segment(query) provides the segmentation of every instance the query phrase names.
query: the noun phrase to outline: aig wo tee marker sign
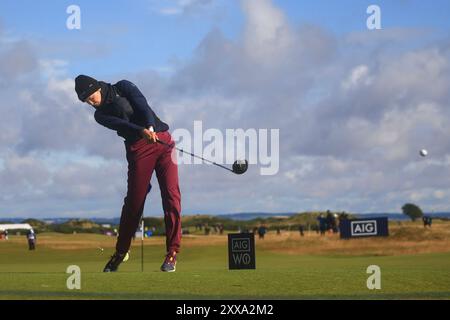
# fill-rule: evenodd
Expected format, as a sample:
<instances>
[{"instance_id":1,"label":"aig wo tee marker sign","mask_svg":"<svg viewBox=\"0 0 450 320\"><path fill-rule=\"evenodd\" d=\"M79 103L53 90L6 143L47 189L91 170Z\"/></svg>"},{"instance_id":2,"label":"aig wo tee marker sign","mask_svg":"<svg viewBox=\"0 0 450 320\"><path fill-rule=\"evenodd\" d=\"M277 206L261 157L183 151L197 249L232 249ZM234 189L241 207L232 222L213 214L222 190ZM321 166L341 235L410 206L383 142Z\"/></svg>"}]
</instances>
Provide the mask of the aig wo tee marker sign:
<instances>
[{"instance_id":1,"label":"aig wo tee marker sign","mask_svg":"<svg viewBox=\"0 0 450 320\"><path fill-rule=\"evenodd\" d=\"M230 270L243 269L256 269L255 256L255 248L254 233L246 233L244 234L228 234L228 245L229 267Z\"/></svg>"}]
</instances>

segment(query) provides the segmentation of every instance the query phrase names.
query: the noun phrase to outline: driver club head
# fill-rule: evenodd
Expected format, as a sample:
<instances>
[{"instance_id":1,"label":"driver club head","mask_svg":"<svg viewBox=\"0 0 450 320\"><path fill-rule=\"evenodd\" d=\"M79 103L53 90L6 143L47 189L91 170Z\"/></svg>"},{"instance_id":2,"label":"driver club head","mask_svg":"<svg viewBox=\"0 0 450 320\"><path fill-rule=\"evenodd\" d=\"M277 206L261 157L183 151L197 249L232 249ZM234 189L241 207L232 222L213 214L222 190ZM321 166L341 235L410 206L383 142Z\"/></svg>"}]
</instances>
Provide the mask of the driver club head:
<instances>
[{"instance_id":1,"label":"driver club head","mask_svg":"<svg viewBox=\"0 0 450 320\"><path fill-rule=\"evenodd\" d=\"M247 171L248 167L248 161L246 160L238 160L233 163L232 170L234 173L239 175L243 174Z\"/></svg>"}]
</instances>

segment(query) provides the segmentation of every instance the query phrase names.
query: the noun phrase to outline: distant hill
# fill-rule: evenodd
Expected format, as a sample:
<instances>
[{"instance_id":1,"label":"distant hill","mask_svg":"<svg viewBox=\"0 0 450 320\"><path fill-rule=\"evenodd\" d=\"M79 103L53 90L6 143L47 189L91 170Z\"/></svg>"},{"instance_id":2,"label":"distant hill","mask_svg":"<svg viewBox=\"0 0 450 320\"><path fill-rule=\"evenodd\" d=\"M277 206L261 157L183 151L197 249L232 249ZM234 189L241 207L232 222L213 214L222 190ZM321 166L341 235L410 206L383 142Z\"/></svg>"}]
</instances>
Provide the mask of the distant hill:
<instances>
[{"instance_id":1,"label":"distant hill","mask_svg":"<svg viewBox=\"0 0 450 320\"><path fill-rule=\"evenodd\" d=\"M120 223L120 218L84 218L75 217L59 218L55 217L57 218L46 218L36 219L14 218L3 218L5 219L0 218L0 222L5 221L3 222L16 223L22 223L22 222L26 223L29 221L34 221L34 222L38 221L41 223L50 224L48 225L55 224L63 224L71 221L84 220L88 220L96 223L97 224L110 224L115 225Z\"/></svg>"},{"instance_id":2,"label":"distant hill","mask_svg":"<svg viewBox=\"0 0 450 320\"><path fill-rule=\"evenodd\" d=\"M216 217L234 220L239 221L247 221L257 219L264 219L278 217L291 217L296 215L300 213L271 213L256 212L252 213L237 213L216 215ZM367 213L359 214L355 213L354 216L361 218L386 217L390 220L410 220L410 218L405 215L401 213ZM436 212L434 213L425 213L425 215L430 216L436 218L450 218L450 212Z\"/></svg>"},{"instance_id":3,"label":"distant hill","mask_svg":"<svg viewBox=\"0 0 450 320\"><path fill-rule=\"evenodd\" d=\"M356 217L361 218L387 217L390 220L399 220L404 221L409 220L411 219L407 216L403 214L399 213L367 213L365 214L355 214ZM430 216L434 218L443 218L450 219L450 212L439 212L435 213L424 213L425 215Z\"/></svg>"},{"instance_id":4,"label":"distant hill","mask_svg":"<svg viewBox=\"0 0 450 320\"><path fill-rule=\"evenodd\" d=\"M268 213L258 212L254 212L252 213L236 213L226 214L216 215L214 216L220 218L225 219L229 219L239 221L247 221L261 218L263 219L277 217L290 217L295 215L299 213Z\"/></svg>"},{"instance_id":5,"label":"distant hill","mask_svg":"<svg viewBox=\"0 0 450 320\"><path fill-rule=\"evenodd\" d=\"M254 220L279 219L285 219L290 220L301 213L284 212L278 213L256 212L243 212L241 213L236 213L213 215L184 215L183 217L189 221L193 219L201 221L200 217L205 217L207 221L210 218L220 221L225 220L230 220L238 222L246 222ZM47 218L41 219L9 218L0 218L0 223L14 223L31 222L50 225L64 224L79 220L84 220L88 219L98 225L106 224L117 225L121 222L119 217L113 218L84 218L82 219L70 217L71 218ZM409 220L409 218L401 213L365 213L363 214L352 214L356 217L362 218L387 217L391 220ZM435 218L439 218L450 219L450 212L435 212L433 213L425 213L425 215ZM162 218L162 216L156 217L147 217L157 219Z\"/></svg>"}]
</instances>

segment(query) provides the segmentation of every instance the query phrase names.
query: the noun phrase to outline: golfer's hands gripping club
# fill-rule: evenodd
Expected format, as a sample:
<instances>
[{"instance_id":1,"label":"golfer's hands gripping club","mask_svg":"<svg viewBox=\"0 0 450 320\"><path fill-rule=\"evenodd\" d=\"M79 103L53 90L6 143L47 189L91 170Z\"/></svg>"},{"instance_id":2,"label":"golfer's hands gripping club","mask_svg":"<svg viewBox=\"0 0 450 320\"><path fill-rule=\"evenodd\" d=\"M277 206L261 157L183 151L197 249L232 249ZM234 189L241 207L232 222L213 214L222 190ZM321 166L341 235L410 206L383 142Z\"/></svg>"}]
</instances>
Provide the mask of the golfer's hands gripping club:
<instances>
[{"instance_id":1,"label":"golfer's hands gripping club","mask_svg":"<svg viewBox=\"0 0 450 320\"><path fill-rule=\"evenodd\" d=\"M143 129L141 132L142 137L147 141L147 143L151 144L155 143L159 140L157 136L156 132L152 131L148 129Z\"/></svg>"}]
</instances>

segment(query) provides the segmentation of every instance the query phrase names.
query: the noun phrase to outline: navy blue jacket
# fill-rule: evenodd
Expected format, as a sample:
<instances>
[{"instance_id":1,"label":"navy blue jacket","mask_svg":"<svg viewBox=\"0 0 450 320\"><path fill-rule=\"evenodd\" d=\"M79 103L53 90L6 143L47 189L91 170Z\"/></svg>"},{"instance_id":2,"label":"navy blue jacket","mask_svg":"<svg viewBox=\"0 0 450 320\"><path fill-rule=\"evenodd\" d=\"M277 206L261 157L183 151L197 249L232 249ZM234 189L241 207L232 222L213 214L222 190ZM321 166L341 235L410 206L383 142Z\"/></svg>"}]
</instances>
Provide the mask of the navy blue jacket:
<instances>
[{"instance_id":1,"label":"navy blue jacket","mask_svg":"<svg viewBox=\"0 0 450 320\"><path fill-rule=\"evenodd\" d=\"M145 128L153 127L155 132L161 132L169 130L169 126L158 118L148 104L146 99L137 87L131 82L126 80L122 80L113 85L100 81L102 97L102 102L95 112L94 116L96 121L100 124L108 128L116 131L118 135L124 138L126 142L132 143L142 138L141 131Z\"/></svg>"}]
</instances>

